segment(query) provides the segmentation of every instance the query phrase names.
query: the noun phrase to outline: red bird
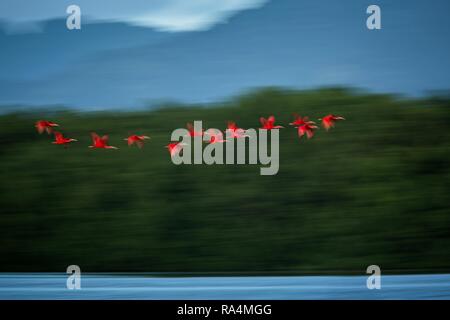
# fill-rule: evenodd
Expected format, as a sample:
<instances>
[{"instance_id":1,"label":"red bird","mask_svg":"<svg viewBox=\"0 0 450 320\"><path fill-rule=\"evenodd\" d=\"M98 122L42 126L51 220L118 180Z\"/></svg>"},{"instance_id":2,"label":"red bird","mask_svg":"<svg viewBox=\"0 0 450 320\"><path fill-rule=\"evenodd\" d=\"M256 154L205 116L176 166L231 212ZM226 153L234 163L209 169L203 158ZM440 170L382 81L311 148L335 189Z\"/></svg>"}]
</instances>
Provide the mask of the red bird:
<instances>
[{"instance_id":1,"label":"red bird","mask_svg":"<svg viewBox=\"0 0 450 320\"><path fill-rule=\"evenodd\" d=\"M127 138L123 140L127 141L129 147L135 143L139 148L142 148L144 144L145 139L150 139L150 137L149 136L139 135L132 135Z\"/></svg>"},{"instance_id":2,"label":"red bird","mask_svg":"<svg viewBox=\"0 0 450 320\"><path fill-rule=\"evenodd\" d=\"M312 138L314 134L314 130L318 129L318 127L313 124L309 124L307 123L298 127L298 134L300 138L306 134L306 135L308 139Z\"/></svg>"},{"instance_id":3,"label":"red bird","mask_svg":"<svg viewBox=\"0 0 450 320\"><path fill-rule=\"evenodd\" d=\"M302 117L296 114L293 116L295 117L294 121L289 124L297 127L298 126L304 125L306 124L313 125L316 123L312 121L311 120L310 122L308 117Z\"/></svg>"},{"instance_id":4,"label":"red bird","mask_svg":"<svg viewBox=\"0 0 450 320\"><path fill-rule=\"evenodd\" d=\"M88 148L94 148L113 149L118 149L118 148L113 146L109 146L107 143L109 138L108 135L104 135L103 137L99 137L96 133L92 132L91 135L93 142L93 144Z\"/></svg>"},{"instance_id":5,"label":"red bird","mask_svg":"<svg viewBox=\"0 0 450 320\"><path fill-rule=\"evenodd\" d=\"M236 123L232 121L228 121L228 123L227 128L232 131L234 131L239 129L241 129L237 127Z\"/></svg>"},{"instance_id":6,"label":"red bird","mask_svg":"<svg viewBox=\"0 0 450 320\"><path fill-rule=\"evenodd\" d=\"M41 134L46 130L49 135L52 131L52 128L55 127L59 126L59 125L53 122L45 120L40 120L36 122L35 126L38 132Z\"/></svg>"},{"instance_id":7,"label":"red bird","mask_svg":"<svg viewBox=\"0 0 450 320\"><path fill-rule=\"evenodd\" d=\"M321 119L323 127L328 131L330 128L334 127L336 121L341 120L345 120L345 118L331 114L329 114Z\"/></svg>"},{"instance_id":8,"label":"red bird","mask_svg":"<svg viewBox=\"0 0 450 320\"><path fill-rule=\"evenodd\" d=\"M178 142L173 142L175 143L170 143L166 146L164 147L168 148L168 150L171 156L172 157L178 153L182 151L183 146L186 145L186 144Z\"/></svg>"},{"instance_id":9,"label":"red bird","mask_svg":"<svg viewBox=\"0 0 450 320\"><path fill-rule=\"evenodd\" d=\"M262 117L260 119L261 125L262 123L262 128L260 129L272 130L270 129L274 129L285 128L281 126L274 126L275 120L274 116L273 115L269 117L266 119Z\"/></svg>"},{"instance_id":10,"label":"red bird","mask_svg":"<svg viewBox=\"0 0 450 320\"><path fill-rule=\"evenodd\" d=\"M229 130L231 134L231 138L238 138L247 137L247 135L245 135L245 130L241 128L237 127L236 123L232 121L228 121L227 131L228 130Z\"/></svg>"},{"instance_id":11,"label":"red bird","mask_svg":"<svg viewBox=\"0 0 450 320\"><path fill-rule=\"evenodd\" d=\"M289 124L295 126L298 130L298 134L300 138L306 134L308 138L308 139L312 138L314 134L314 130L318 128L313 121L309 121L309 117L302 117L298 115L294 115L295 117L294 121Z\"/></svg>"},{"instance_id":12,"label":"red bird","mask_svg":"<svg viewBox=\"0 0 450 320\"><path fill-rule=\"evenodd\" d=\"M54 133L55 137L55 141L51 142L54 144L67 146L65 145L68 144L72 142L78 141L78 140L70 138L66 138L59 132L55 131Z\"/></svg>"},{"instance_id":13,"label":"red bird","mask_svg":"<svg viewBox=\"0 0 450 320\"><path fill-rule=\"evenodd\" d=\"M187 123L187 128L189 132L189 136L193 137L198 136L202 137L204 133L203 130L199 132L196 132L194 129L194 125L193 127L192 123Z\"/></svg>"}]
</instances>

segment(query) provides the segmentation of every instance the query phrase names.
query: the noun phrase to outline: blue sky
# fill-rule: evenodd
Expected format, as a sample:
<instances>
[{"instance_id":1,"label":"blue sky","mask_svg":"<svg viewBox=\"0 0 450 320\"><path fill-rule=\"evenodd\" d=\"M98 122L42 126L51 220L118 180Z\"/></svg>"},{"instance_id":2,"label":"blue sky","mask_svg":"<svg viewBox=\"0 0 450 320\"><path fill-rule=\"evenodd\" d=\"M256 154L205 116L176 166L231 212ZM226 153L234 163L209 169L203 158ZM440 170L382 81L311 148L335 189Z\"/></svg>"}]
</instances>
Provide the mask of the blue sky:
<instances>
[{"instance_id":1,"label":"blue sky","mask_svg":"<svg viewBox=\"0 0 450 320\"><path fill-rule=\"evenodd\" d=\"M216 102L251 90L272 86L300 89L312 89L325 86L351 86L374 92L420 96L429 92L450 89L450 41L449 0L376 0L271 0L175 0L133 1L75 0L43 1L1 0L0 5L0 20L8 19L12 23L32 23L59 18L39 24L38 32L28 32L23 28L18 32L9 32L0 22L0 106L27 105L63 105L90 109L140 107L167 101L194 103ZM65 21L67 5L77 2L82 8L82 30L67 30ZM382 29L373 31L366 28L367 7L375 2L381 6ZM90 24L86 16L98 21Z\"/></svg>"},{"instance_id":2,"label":"blue sky","mask_svg":"<svg viewBox=\"0 0 450 320\"><path fill-rule=\"evenodd\" d=\"M135 25L150 27L167 31L188 31L208 29L213 25L226 19L238 11L262 6L268 0L113 0L75 0L41 0L37 1L19 0L1 0L0 5L0 19L13 24L23 23L28 24L50 19L66 17L66 7L72 4L80 6L82 15L91 19L97 20L120 21Z\"/></svg>"}]
</instances>

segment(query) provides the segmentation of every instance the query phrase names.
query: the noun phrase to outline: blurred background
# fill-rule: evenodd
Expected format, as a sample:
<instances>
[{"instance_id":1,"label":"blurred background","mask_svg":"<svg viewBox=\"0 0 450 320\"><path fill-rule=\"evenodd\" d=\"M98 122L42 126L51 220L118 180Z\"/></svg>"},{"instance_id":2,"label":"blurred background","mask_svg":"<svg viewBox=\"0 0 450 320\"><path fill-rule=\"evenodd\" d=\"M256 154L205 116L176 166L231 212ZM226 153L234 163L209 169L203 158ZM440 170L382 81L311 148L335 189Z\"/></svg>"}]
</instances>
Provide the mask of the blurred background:
<instances>
[{"instance_id":1,"label":"blurred background","mask_svg":"<svg viewBox=\"0 0 450 320\"><path fill-rule=\"evenodd\" d=\"M391 273L450 272L450 207L449 202L450 168L449 30L449 1L376 1L381 8L382 30L370 31L366 27L368 1L304 1L285 0L171 1L95 1L77 1L82 10L82 30L66 29L66 1L45 1L24 5L23 1L0 2L0 171L0 272L61 271L71 264L81 265L84 272L253 272L331 274L361 273L372 263ZM280 170L276 176L259 176L259 166L174 166L165 147L173 130L195 120L203 120L204 127L225 129L227 120L234 120L242 128L258 128L260 116L275 115L278 124L288 127L295 113L317 120L330 112L347 118L329 132L322 129L310 140L299 140L293 127L280 130ZM52 136L37 134L33 124L40 119L55 121L67 136L80 140L66 149L51 144ZM110 135L110 143L121 150L90 150L90 131ZM128 148L123 139L133 133L152 136L143 149Z\"/></svg>"}]
</instances>

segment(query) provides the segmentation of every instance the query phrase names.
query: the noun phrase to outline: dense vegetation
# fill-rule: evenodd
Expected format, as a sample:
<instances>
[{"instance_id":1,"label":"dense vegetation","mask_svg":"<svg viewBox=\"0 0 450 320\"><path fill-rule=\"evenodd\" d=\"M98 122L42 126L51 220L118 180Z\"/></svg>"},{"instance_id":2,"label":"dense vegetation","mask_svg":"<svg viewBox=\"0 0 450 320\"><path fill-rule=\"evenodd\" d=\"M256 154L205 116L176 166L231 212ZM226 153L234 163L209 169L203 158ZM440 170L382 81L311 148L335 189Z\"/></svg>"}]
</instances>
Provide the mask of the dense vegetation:
<instances>
[{"instance_id":1,"label":"dense vegetation","mask_svg":"<svg viewBox=\"0 0 450 320\"><path fill-rule=\"evenodd\" d=\"M442 98L413 100L384 95L371 95L343 89L328 89L309 91L293 91L266 89L211 107L189 106L168 106L154 111L78 113L72 111L11 113L0 116L1 163L0 202L0 271L64 271L69 264L79 264L83 271L194 271L200 272L253 271L338 273L363 272L368 265L377 264L392 272L431 272L450 271L450 130L450 100ZM276 115L277 123L287 126L294 112L316 119L328 113L342 114L347 120L328 133L320 129L312 140L299 140L293 128L282 129L280 135L280 172L274 176L260 176L259 165L247 166L173 165L165 148L173 129L183 127L188 121L203 120L206 127L224 128L227 120L234 120L243 128L257 128L259 116ZM61 124L65 134L80 141L66 149L51 144L49 135L38 135L33 127L35 120L47 118ZM90 131L110 134L110 144L121 146L120 150L88 150ZM143 149L128 148L122 138L133 132L149 134L152 138Z\"/></svg>"}]
</instances>

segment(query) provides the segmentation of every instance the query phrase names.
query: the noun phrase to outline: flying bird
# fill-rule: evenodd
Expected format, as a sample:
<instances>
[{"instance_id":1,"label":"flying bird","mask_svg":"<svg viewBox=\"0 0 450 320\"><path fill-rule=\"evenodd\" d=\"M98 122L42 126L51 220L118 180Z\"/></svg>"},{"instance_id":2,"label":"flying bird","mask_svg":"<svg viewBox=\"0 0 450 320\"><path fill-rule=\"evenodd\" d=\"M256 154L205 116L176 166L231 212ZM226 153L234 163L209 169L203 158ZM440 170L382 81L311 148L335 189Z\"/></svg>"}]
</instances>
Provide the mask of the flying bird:
<instances>
[{"instance_id":1,"label":"flying bird","mask_svg":"<svg viewBox=\"0 0 450 320\"><path fill-rule=\"evenodd\" d=\"M141 135L132 135L125 139L124 140L128 142L128 146L135 144L140 148L142 148L146 139L150 139L150 137L149 136Z\"/></svg>"},{"instance_id":2,"label":"flying bird","mask_svg":"<svg viewBox=\"0 0 450 320\"><path fill-rule=\"evenodd\" d=\"M262 117L260 117L260 121L262 125L262 127L261 129L271 130L274 129L285 128L282 126L276 126L274 125L275 121L275 119L273 115L266 119Z\"/></svg>"},{"instance_id":3,"label":"flying bird","mask_svg":"<svg viewBox=\"0 0 450 320\"><path fill-rule=\"evenodd\" d=\"M328 131L331 128L335 126L335 122L339 120L345 120L345 118L331 114L329 114L321 119L323 127Z\"/></svg>"},{"instance_id":4,"label":"flying bird","mask_svg":"<svg viewBox=\"0 0 450 320\"><path fill-rule=\"evenodd\" d=\"M67 146L66 145L72 142L74 142L78 141L78 140L70 138L65 138L62 133L55 131L54 133L55 137L55 141L51 142L54 144Z\"/></svg>"},{"instance_id":5,"label":"flying bird","mask_svg":"<svg viewBox=\"0 0 450 320\"><path fill-rule=\"evenodd\" d=\"M52 131L53 126L54 127L58 127L59 125L53 122L45 120L38 120L35 125L36 128L39 133L42 134L45 130L49 135Z\"/></svg>"},{"instance_id":6,"label":"flying bird","mask_svg":"<svg viewBox=\"0 0 450 320\"><path fill-rule=\"evenodd\" d=\"M170 143L166 146L164 147L168 148L168 150L171 156L172 157L178 153L182 151L183 146L187 145L186 144L178 142L173 142L175 143Z\"/></svg>"},{"instance_id":7,"label":"flying bird","mask_svg":"<svg viewBox=\"0 0 450 320\"><path fill-rule=\"evenodd\" d=\"M289 124L295 126L298 130L298 134L300 138L306 134L306 135L308 139L312 138L314 134L314 130L318 128L313 121L309 121L309 117L302 117L296 114L293 116L295 117L294 121Z\"/></svg>"},{"instance_id":8,"label":"flying bird","mask_svg":"<svg viewBox=\"0 0 450 320\"><path fill-rule=\"evenodd\" d=\"M227 129L231 134L231 138L237 138L248 137L248 135L245 135L245 130L241 128L238 127L235 122L231 121L228 121L228 124Z\"/></svg>"},{"instance_id":9,"label":"flying bird","mask_svg":"<svg viewBox=\"0 0 450 320\"><path fill-rule=\"evenodd\" d=\"M117 147L108 145L108 135L104 135L103 137L99 137L95 132L92 132L91 135L93 143L92 144L89 148L94 148L113 149L118 149Z\"/></svg>"},{"instance_id":10,"label":"flying bird","mask_svg":"<svg viewBox=\"0 0 450 320\"><path fill-rule=\"evenodd\" d=\"M310 122L308 117L302 117L296 114L294 116L295 118L293 122L289 123L290 125L298 127L297 126L305 125L306 124L313 125L316 123L312 121L311 120Z\"/></svg>"},{"instance_id":11,"label":"flying bird","mask_svg":"<svg viewBox=\"0 0 450 320\"><path fill-rule=\"evenodd\" d=\"M298 134L300 138L306 134L306 135L308 139L312 138L314 134L314 130L318 129L318 127L313 124L309 124L307 123L298 127Z\"/></svg>"}]
</instances>

